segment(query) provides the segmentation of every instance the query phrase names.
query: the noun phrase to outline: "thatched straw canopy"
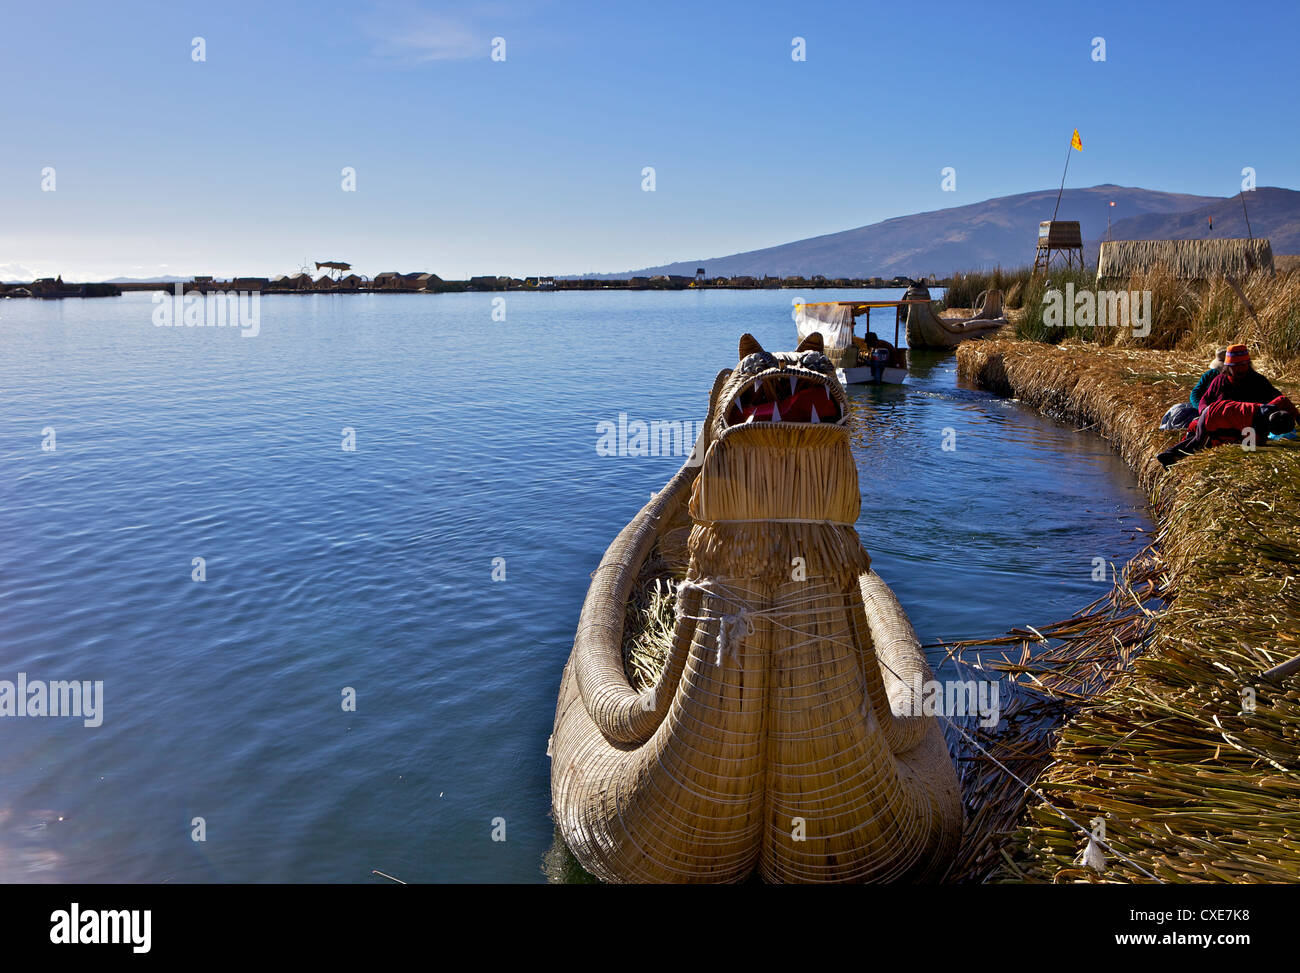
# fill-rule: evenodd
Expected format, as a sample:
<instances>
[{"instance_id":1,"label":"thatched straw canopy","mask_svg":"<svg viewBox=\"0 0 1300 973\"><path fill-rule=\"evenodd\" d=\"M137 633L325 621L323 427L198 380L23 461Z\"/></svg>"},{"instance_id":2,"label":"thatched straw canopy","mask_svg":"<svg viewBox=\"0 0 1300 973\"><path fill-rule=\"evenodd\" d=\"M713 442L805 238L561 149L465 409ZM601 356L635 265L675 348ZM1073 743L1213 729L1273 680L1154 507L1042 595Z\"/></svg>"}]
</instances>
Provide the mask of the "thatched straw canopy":
<instances>
[{"instance_id":1,"label":"thatched straw canopy","mask_svg":"<svg viewBox=\"0 0 1300 973\"><path fill-rule=\"evenodd\" d=\"M1186 279L1205 279L1225 275L1241 277L1257 271L1274 272L1274 263L1270 242L1266 239L1220 239L1216 240L1172 240L1110 241L1101 243L1097 278L1123 278L1153 270L1158 266L1165 266L1174 277Z\"/></svg>"}]
</instances>

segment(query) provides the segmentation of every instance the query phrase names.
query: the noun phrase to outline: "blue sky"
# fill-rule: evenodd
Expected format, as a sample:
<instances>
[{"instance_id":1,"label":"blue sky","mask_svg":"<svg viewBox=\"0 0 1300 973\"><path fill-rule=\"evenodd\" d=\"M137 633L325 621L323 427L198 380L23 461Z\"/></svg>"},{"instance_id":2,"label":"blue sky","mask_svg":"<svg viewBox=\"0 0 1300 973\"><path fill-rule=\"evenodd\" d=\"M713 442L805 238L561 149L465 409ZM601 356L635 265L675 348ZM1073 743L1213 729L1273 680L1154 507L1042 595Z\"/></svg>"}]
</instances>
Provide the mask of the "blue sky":
<instances>
[{"instance_id":1,"label":"blue sky","mask_svg":"<svg viewBox=\"0 0 1300 973\"><path fill-rule=\"evenodd\" d=\"M449 277L606 272L736 252L1058 183L1072 128L1079 127L1085 150L1071 158L1068 187L1108 183L1225 197L1238 191L1243 166L1254 166L1259 185L1300 186L1300 149L1294 104L1299 6L1293 3L924 3L429 3L359 0L345 3L8 3L0 75L0 280L61 272L66 278L295 272L305 260L349 259L361 273L423 270ZM957 191L942 192L940 171L956 168ZM356 192L341 190L343 167L356 170ZM1106 61L1092 60L1092 38L1105 38ZM656 191L641 190L645 166L655 167ZM490 59L493 37L505 39L505 61ZM54 167L55 192L41 191L43 168ZM794 37L806 40L806 61L791 59ZM192 60L192 38L204 38L206 61Z\"/></svg>"}]
</instances>

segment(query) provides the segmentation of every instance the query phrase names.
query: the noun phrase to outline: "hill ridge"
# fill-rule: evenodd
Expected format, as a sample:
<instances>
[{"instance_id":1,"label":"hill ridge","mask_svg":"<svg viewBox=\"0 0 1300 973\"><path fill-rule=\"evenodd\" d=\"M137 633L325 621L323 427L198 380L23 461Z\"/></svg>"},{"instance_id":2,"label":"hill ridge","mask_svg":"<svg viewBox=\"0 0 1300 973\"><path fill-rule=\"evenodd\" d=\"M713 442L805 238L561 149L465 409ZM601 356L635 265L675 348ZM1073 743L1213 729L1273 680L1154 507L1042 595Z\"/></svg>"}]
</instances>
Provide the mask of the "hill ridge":
<instances>
[{"instance_id":1,"label":"hill ridge","mask_svg":"<svg viewBox=\"0 0 1300 973\"><path fill-rule=\"evenodd\" d=\"M887 219L872 224L723 256L690 259L619 273L589 274L583 276L609 278L669 274L692 275L701 265L709 276L811 276L846 277L947 275L955 271L1020 266L1032 263L1038 223L1051 217L1058 189L1043 189ZM1106 212L1112 213L1112 239L1179 239L1248 236L1239 196L1213 197L1107 184L1063 191L1058 219L1079 221L1092 257L1106 234ZM1251 235L1271 239L1274 253L1300 253L1300 192L1279 187L1260 187L1246 195ZM1214 218L1212 233L1207 220Z\"/></svg>"}]
</instances>

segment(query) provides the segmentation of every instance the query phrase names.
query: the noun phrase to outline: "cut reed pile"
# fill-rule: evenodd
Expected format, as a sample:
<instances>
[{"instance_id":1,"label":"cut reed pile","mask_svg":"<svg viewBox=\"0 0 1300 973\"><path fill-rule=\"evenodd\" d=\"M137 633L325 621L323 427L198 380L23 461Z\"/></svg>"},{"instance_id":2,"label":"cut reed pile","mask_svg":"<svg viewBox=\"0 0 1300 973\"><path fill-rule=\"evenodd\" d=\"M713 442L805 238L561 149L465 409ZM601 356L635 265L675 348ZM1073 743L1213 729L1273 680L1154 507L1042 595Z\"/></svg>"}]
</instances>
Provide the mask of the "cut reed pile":
<instances>
[{"instance_id":1,"label":"cut reed pile","mask_svg":"<svg viewBox=\"0 0 1300 973\"><path fill-rule=\"evenodd\" d=\"M1162 471L1153 456L1175 437L1155 428L1164 408L1184 395L1201 362L1189 352L1143 352L1074 343L1056 347L1026 342L999 341L964 344L957 353L962 376L1104 434L1142 479L1160 524L1158 543L1168 567L1167 607L1157 614L1149 649L1093 703L1081 707L1063 731L1037 788L1077 823L1105 822L1105 840L1114 851L1140 864L1142 871L1110 853L1110 867L1102 874L1079 866L1080 834L1035 797L1010 860L997 874L1011 881L1152 881L1167 881L1295 882L1300 878L1300 676L1270 683L1259 674L1300 652L1300 449L1272 446L1249 453L1233 446L1211 449ZM1284 374L1270 376L1293 397Z\"/></svg>"},{"instance_id":2,"label":"cut reed pile","mask_svg":"<svg viewBox=\"0 0 1300 973\"><path fill-rule=\"evenodd\" d=\"M1014 628L1009 636L940 644L963 678L991 678L1001 681L1001 718L996 727L983 728L974 717L961 722L962 731L949 724L948 744L956 760L966 812L962 843L946 877L955 882L984 882L1004 867L1014 867L1013 849L1021 816L1034 792L1026 787L1047 767L1064 723L1131 670L1132 661L1146 648L1157 616L1150 610L1163 598L1164 566L1152 546L1127 565L1109 593L1069 619L1029 631ZM998 648L1007 654L991 659L984 653Z\"/></svg>"}]
</instances>

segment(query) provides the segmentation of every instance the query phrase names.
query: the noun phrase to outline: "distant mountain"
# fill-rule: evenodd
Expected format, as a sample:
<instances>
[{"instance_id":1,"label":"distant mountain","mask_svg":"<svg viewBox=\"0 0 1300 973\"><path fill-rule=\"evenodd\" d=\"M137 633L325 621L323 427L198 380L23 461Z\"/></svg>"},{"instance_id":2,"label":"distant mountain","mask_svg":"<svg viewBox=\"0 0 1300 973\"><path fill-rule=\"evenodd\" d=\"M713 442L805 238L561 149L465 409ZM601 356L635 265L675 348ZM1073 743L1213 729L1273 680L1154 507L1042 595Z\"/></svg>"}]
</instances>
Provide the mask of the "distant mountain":
<instances>
[{"instance_id":1,"label":"distant mountain","mask_svg":"<svg viewBox=\"0 0 1300 973\"><path fill-rule=\"evenodd\" d=\"M1033 261L1038 222L1051 218L1058 193L1053 189L996 198L978 203L890 219L875 224L730 256L697 258L603 277L650 276L661 274L693 275L697 267L704 266L707 276L822 275L837 277L945 275L956 270L1022 266ZM1239 199L1160 192L1138 188L1105 185L1064 191L1057 219L1078 221L1094 255L1096 242L1105 238L1108 209L1114 240L1205 237L1207 216L1214 214L1214 237L1247 236ZM1300 191L1265 187L1246 195L1253 235L1271 237L1274 253L1300 252Z\"/></svg>"}]
</instances>

